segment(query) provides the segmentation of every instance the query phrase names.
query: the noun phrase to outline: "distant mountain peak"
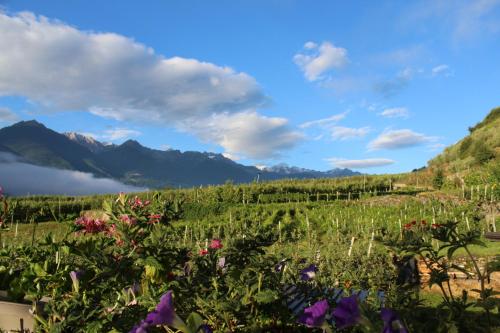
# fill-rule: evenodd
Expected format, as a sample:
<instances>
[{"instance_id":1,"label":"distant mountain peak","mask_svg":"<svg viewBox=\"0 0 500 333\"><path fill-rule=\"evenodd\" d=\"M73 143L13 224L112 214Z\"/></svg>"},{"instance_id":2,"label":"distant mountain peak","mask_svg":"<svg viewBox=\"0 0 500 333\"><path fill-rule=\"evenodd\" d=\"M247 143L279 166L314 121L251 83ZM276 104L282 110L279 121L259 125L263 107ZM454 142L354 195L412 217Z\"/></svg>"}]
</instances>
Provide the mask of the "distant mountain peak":
<instances>
[{"instance_id":1,"label":"distant mountain peak","mask_svg":"<svg viewBox=\"0 0 500 333\"><path fill-rule=\"evenodd\" d=\"M35 120L30 120L26 121L22 121L15 123L17 124L11 125L14 127L31 127L46 128L43 124Z\"/></svg>"},{"instance_id":2,"label":"distant mountain peak","mask_svg":"<svg viewBox=\"0 0 500 333\"><path fill-rule=\"evenodd\" d=\"M121 144L120 147L140 148L147 148L143 146L137 141L132 139L131 139L129 139Z\"/></svg>"},{"instance_id":3,"label":"distant mountain peak","mask_svg":"<svg viewBox=\"0 0 500 333\"><path fill-rule=\"evenodd\" d=\"M285 174L294 174L308 172L312 172L313 170L298 167L294 166L289 166L288 164L284 163L280 163L270 167L264 167L262 170L270 172L273 172Z\"/></svg>"},{"instance_id":4,"label":"distant mountain peak","mask_svg":"<svg viewBox=\"0 0 500 333\"><path fill-rule=\"evenodd\" d=\"M75 132L66 132L64 133L63 133L67 138L83 146L90 150L92 152L99 152L103 150L104 149L104 145L100 142L96 140L91 136L85 135Z\"/></svg>"}]
</instances>

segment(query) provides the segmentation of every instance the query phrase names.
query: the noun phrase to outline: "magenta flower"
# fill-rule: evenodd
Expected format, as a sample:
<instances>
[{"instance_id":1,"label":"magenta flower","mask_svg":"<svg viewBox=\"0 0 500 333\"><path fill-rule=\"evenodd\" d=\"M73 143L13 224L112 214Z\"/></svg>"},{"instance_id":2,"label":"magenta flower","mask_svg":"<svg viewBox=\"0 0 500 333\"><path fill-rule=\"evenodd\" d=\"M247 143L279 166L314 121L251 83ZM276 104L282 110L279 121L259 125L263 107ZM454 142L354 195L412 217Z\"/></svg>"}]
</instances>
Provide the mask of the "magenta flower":
<instances>
[{"instance_id":1,"label":"magenta flower","mask_svg":"<svg viewBox=\"0 0 500 333\"><path fill-rule=\"evenodd\" d=\"M316 276L316 273L318 270L317 266L313 264L312 264L300 271L300 277L302 281L308 281L312 279Z\"/></svg>"},{"instance_id":2,"label":"magenta flower","mask_svg":"<svg viewBox=\"0 0 500 333\"><path fill-rule=\"evenodd\" d=\"M163 325L173 325L176 318L176 315L174 309L172 297L172 291L168 291L167 293L162 296L159 303L154 311L150 312L144 320L133 328L129 333L140 333L147 332L147 329L152 326Z\"/></svg>"},{"instance_id":3,"label":"magenta flower","mask_svg":"<svg viewBox=\"0 0 500 333\"><path fill-rule=\"evenodd\" d=\"M141 209L149 205L151 201L147 200L143 202L139 197L135 196L133 200L129 200L128 202L132 209Z\"/></svg>"},{"instance_id":4,"label":"magenta flower","mask_svg":"<svg viewBox=\"0 0 500 333\"><path fill-rule=\"evenodd\" d=\"M221 249L223 247L222 243L220 239L214 239L211 241L210 248L213 249Z\"/></svg>"},{"instance_id":5,"label":"magenta flower","mask_svg":"<svg viewBox=\"0 0 500 333\"><path fill-rule=\"evenodd\" d=\"M149 223L156 224L154 223L159 223L161 218L162 218L162 215L160 214L151 214L149 217Z\"/></svg>"},{"instance_id":6,"label":"magenta flower","mask_svg":"<svg viewBox=\"0 0 500 333\"><path fill-rule=\"evenodd\" d=\"M135 225L137 221L137 219L126 214L124 214L120 216L120 220L125 223L129 225Z\"/></svg>"},{"instance_id":7,"label":"magenta flower","mask_svg":"<svg viewBox=\"0 0 500 333\"><path fill-rule=\"evenodd\" d=\"M408 333L407 329L404 326L399 317L397 313L391 309L389 309L385 308L381 310L381 317L384 323L384 325L382 333Z\"/></svg>"},{"instance_id":8,"label":"magenta flower","mask_svg":"<svg viewBox=\"0 0 500 333\"><path fill-rule=\"evenodd\" d=\"M303 324L309 327L321 327L324 323L326 314L329 308L329 304L326 300L322 300L317 302L311 306L305 309L303 313L300 317L298 321Z\"/></svg>"},{"instance_id":9,"label":"magenta flower","mask_svg":"<svg viewBox=\"0 0 500 333\"><path fill-rule=\"evenodd\" d=\"M357 296L353 295L351 296L342 298L335 308L332 313L335 320L336 328L341 329L356 325L361 318L360 310L358 305Z\"/></svg>"},{"instance_id":10,"label":"magenta flower","mask_svg":"<svg viewBox=\"0 0 500 333\"><path fill-rule=\"evenodd\" d=\"M90 233L97 233L108 230L108 227L105 222L98 219L94 219L88 218L84 216L77 219L75 222L76 225L80 226L85 234Z\"/></svg>"}]
</instances>

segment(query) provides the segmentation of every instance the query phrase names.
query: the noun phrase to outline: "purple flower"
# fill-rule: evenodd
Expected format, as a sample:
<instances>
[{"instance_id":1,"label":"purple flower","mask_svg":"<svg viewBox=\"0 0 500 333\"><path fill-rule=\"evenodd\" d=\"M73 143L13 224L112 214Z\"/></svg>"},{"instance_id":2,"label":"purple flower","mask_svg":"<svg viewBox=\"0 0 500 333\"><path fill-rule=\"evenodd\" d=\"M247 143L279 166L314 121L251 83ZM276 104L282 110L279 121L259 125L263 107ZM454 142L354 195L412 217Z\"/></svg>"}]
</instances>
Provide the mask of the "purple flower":
<instances>
[{"instance_id":1,"label":"purple flower","mask_svg":"<svg viewBox=\"0 0 500 333\"><path fill-rule=\"evenodd\" d=\"M145 320L151 325L172 325L175 315L172 296L172 291L168 291L167 293L162 296L159 303L154 311L148 314Z\"/></svg>"},{"instance_id":2,"label":"purple flower","mask_svg":"<svg viewBox=\"0 0 500 333\"><path fill-rule=\"evenodd\" d=\"M385 308L381 310L381 317L384 323L384 325L382 333L408 333L407 329L405 328L400 319L397 313L391 309Z\"/></svg>"},{"instance_id":3,"label":"purple flower","mask_svg":"<svg viewBox=\"0 0 500 333\"><path fill-rule=\"evenodd\" d=\"M342 329L348 327L353 326L358 323L361 317L359 307L358 308L357 296L353 295L351 296L342 298L335 309L334 309L332 314L335 319L335 324L338 329Z\"/></svg>"},{"instance_id":4,"label":"purple flower","mask_svg":"<svg viewBox=\"0 0 500 333\"><path fill-rule=\"evenodd\" d=\"M147 316L145 320L141 321L141 323L133 328L129 333L142 333L147 332L147 330L150 326L163 325L172 325L176 316L173 305L172 295L172 291L168 291L167 293L162 296L159 303L154 311L150 312Z\"/></svg>"},{"instance_id":5,"label":"purple flower","mask_svg":"<svg viewBox=\"0 0 500 333\"><path fill-rule=\"evenodd\" d=\"M326 314L329 308L329 304L326 300L322 300L317 302L311 306L305 309L303 313L300 317L298 321L303 324L309 327L321 327L324 323Z\"/></svg>"},{"instance_id":6,"label":"purple flower","mask_svg":"<svg viewBox=\"0 0 500 333\"><path fill-rule=\"evenodd\" d=\"M300 277L302 281L307 281L312 279L315 277L316 273L318 270L317 266L313 264L312 264L300 271Z\"/></svg>"}]
</instances>

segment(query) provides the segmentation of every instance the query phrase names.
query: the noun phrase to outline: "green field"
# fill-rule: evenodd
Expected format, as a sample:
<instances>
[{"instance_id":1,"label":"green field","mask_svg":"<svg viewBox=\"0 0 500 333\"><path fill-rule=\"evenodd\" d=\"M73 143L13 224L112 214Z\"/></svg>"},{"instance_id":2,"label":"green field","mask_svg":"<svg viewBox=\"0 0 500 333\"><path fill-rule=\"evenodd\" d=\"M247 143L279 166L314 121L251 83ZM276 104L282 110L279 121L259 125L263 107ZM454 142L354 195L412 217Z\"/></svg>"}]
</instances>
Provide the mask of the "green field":
<instances>
[{"instance_id":1,"label":"green field","mask_svg":"<svg viewBox=\"0 0 500 333\"><path fill-rule=\"evenodd\" d=\"M446 292L448 299L423 289L419 293L398 283L400 272L394 260L407 254L428 256L455 237L459 245L450 258L451 262L468 255L461 247L464 243L476 259L485 258L492 263L499 260L500 242L486 241L481 235L499 221L491 218L492 191L470 198L455 192L426 191L417 188L393 189L394 176L326 180L285 181L243 185L229 184L196 189L167 190L120 197L115 196L7 198L8 206L13 207L0 234L3 251L0 257L0 289L12 289L12 296L33 298L50 297L54 299L48 310L55 318L40 321L40 331L52 330L59 326L69 328L84 317L89 322L82 332L98 327L108 331L129 330L131 324L150 310L167 289L175 291L179 314L185 318L194 312L218 332L230 330L245 332L278 330L309 331L296 323L297 315L284 308L289 300L277 291L292 283L303 288L308 296L298 296L304 306L318 300L325 291L340 287L347 292L366 290L369 295L363 310L369 318L381 305L377 293L385 292L385 305L396 309L405 319L405 325L417 333L455 325L466 327L478 318L483 322L480 331L487 332L487 316L499 315L495 305L485 313L483 308L460 305L460 292ZM119 291L141 280L140 308L130 309ZM68 277L69 272L76 269L87 272L78 285L86 291L83 303ZM313 282L301 282L299 272L312 262L317 269ZM74 222L81 216L91 225L94 231ZM72 313L72 321L59 322L60 313ZM227 274L217 268L221 259L228 263ZM280 260L286 260L285 270L281 273L275 270ZM467 303L483 302L472 291ZM212 240L221 240L222 248L210 249ZM449 230L454 236L439 236L439 230ZM132 311L130 321L123 318L122 312ZM423 325L422 317L438 318ZM104 316L109 307L119 309ZM186 275L186 264L191 268L192 275ZM483 240L485 247L472 243ZM151 216L158 216L157 222L151 222ZM448 247L439 253L446 257ZM446 263L437 257L436 263Z\"/></svg>"}]
</instances>

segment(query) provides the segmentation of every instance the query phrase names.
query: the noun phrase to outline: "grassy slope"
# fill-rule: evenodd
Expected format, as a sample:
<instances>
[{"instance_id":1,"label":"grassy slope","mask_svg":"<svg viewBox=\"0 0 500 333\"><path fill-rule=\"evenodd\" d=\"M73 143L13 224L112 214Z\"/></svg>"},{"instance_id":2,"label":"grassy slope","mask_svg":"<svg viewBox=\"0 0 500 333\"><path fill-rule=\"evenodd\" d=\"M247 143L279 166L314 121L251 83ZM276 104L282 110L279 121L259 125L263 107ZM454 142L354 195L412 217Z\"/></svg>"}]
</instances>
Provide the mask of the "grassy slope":
<instances>
[{"instance_id":1,"label":"grassy slope","mask_svg":"<svg viewBox=\"0 0 500 333\"><path fill-rule=\"evenodd\" d=\"M434 167L444 167L449 170L455 172L465 170L472 167L481 167L492 162L499 163L500 151L500 106L490 111L485 119L473 127L469 128L470 134L455 144L447 148L439 155L429 162L429 166ZM476 154L477 149L483 144L489 150L495 154L495 158L491 162L483 163L477 161Z\"/></svg>"}]
</instances>

